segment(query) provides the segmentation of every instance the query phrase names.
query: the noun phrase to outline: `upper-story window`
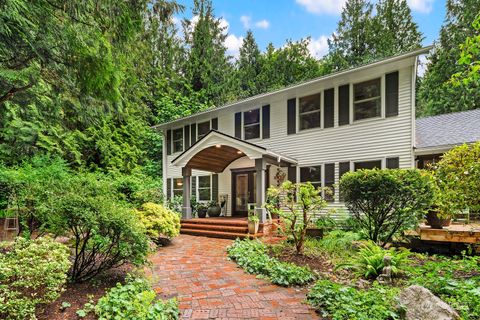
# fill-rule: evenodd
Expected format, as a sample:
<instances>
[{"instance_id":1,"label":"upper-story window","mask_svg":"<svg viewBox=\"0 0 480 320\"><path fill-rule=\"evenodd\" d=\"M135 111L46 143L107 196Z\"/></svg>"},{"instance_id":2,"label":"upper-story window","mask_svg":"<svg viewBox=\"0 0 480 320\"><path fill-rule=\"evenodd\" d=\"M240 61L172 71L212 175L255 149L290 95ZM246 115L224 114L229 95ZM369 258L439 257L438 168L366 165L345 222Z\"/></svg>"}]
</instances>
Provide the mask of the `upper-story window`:
<instances>
[{"instance_id":1,"label":"upper-story window","mask_svg":"<svg viewBox=\"0 0 480 320\"><path fill-rule=\"evenodd\" d=\"M207 134L210 130L210 121L205 121L207 122L198 123L197 126L197 131L198 140L200 139Z\"/></svg>"},{"instance_id":2,"label":"upper-story window","mask_svg":"<svg viewBox=\"0 0 480 320\"><path fill-rule=\"evenodd\" d=\"M260 109L254 109L243 113L244 138L246 140L251 139L260 138Z\"/></svg>"},{"instance_id":3,"label":"upper-story window","mask_svg":"<svg viewBox=\"0 0 480 320\"><path fill-rule=\"evenodd\" d=\"M321 182L321 166L309 166L307 167L301 167L300 170L300 182L311 182L313 186L317 187L321 187L322 183Z\"/></svg>"},{"instance_id":4,"label":"upper-story window","mask_svg":"<svg viewBox=\"0 0 480 320\"><path fill-rule=\"evenodd\" d=\"M299 98L299 127L301 131L307 129L320 127L321 120L320 99L320 94L315 94L313 95L307 96Z\"/></svg>"},{"instance_id":5,"label":"upper-story window","mask_svg":"<svg viewBox=\"0 0 480 320\"><path fill-rule=\"evenodd\" d=\"M358 120L370 118L377 117L381 116L381 79L379 78L359 83L354 85L354 93L353 108L354 120Z\"/></svg>"},{"instance_id":6,"label":"upper-story window","mask_svg":"<svg viewBox=\"0 0 480 320\"><path fill-rule=\"evenodd\" d=\"M181 128L173 130L172 140L173 152L179 152L183 151L183 128Z\"/></svg>"}]
</instances>

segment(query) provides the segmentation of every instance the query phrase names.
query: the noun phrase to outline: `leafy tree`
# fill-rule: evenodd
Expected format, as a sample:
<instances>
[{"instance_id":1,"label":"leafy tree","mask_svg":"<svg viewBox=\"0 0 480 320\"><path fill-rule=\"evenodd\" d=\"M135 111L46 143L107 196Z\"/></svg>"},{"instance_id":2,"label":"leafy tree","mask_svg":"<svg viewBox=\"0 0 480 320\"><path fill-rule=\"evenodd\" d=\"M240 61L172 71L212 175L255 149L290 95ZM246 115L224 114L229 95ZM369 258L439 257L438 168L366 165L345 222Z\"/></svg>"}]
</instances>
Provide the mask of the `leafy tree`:
<instances>
[{"instance_id":1,"label":"leafy tree","mask_svg":"<svg viewBox=\"0 0 480 320\"><path fill-rule=\"evenodd\" d=\"M458 111L474 109L480 107L480 99L479 80L463 83L459 83L455 86L449 81L454 74L464 71L465 65L456 63L461 53L461 49L460 45L464 43L468 37L474 37L480 33L472 26L480 7L480 0L466 0L460 1L452 0L448 0L446 4L446 19L440 31L440 38L429 58L429 62L428 67L418 92L419 106L417 110L420 116L441 114Z\"/></svg>"},{"instance_id":2,"label":"leafy tree","mask_svg":"<svg viewBox=\"0 0 480 320\"><path fill-rule=\"evenodd\" d=\"M406 0L379 0L376 5L376 14L373 18L375 57L385 57L395 55L400 53L407 52L420 47L423 36L419 30L417 25L414 21L409 7Z\"/></svg>"},{"instance_id":3,"label":"leafy tree","mask_svg":"<svg viewBox=\"0 0 480 320\"><path fill-rule=\"evenodd\" d=\"M336 30L329 43L331 62L334 70L338 70L362 64L372 59L373 54L375 53L373 45L374 38L373 33L374 30L371 16L373 8L372 4L366 0L348 0L345 4Z\"/></svg>"},{"instance_id":4,"label":"leafy tree","mask_svg":"<svg viewBox=\"0 0 480 320\"><path fill-rule=\"evenodd\" d=\"M479 83L480 79L480 11L472 26L477 31L477 35L471 37L467 37L464 44L461 45L461 54L458 63L466 68L464 70L457 73L452 76L452 80L455 85L467 85L477 83Z\"/></svg>"}]
</instances>

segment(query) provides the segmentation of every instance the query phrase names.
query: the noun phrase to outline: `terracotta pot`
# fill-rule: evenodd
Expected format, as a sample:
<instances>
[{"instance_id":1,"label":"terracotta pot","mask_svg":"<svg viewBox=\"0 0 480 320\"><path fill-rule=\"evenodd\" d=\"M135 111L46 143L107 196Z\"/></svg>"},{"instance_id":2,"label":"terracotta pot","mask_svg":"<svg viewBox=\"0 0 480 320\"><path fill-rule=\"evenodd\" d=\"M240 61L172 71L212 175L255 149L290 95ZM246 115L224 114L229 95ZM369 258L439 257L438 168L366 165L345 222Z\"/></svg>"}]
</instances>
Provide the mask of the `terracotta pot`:
<instances>
[{"instance_id":1,"label":"terracotta pot","mask_svg":"<svg viewBox=\"0 0 480 320\"><path fill-rule=\"evenodd\" d=\"M221 207L218 205L214 206L212 206L208 208L207 212L209 217L219 217L221 213Z\"/></svg>"},{"instance_id":2,"label":"terracotta pot","mask_svg":"<svg viewBox=\"0 0 480 320\"><path fill-rule=\"evenodd\" d=\"M254 234L258 233L259 226L259 222L255 221L248 221L248 233L250 234Z\"/></svg>"},{"instance_id":3,"label":"terracotta pot","mask_svg":"<svg viewBox=\"0 0 480 320\"><path fill-rule=\"evenodd\" d=\"M207 214L207 208L203 207L202 208L198 208L197 212L198 218L205 218Z\"/></svg>"},{"instance_id":4,"label":"terracotta pot","mask_svg":"<svg viewBox=\"0 0 480 320\"><path fill-rule=\"evenodd\" d=\"M442 228L450 225L451 223L451 218L441 219L437 216L438 211L436 210L429 210L429 211L426 216L427 223L425 224L429 225L433 229L442 229Z\"/></svg>"},{"instance_id":5,"label":"terracotta pot","mask_svg":"<svg viewBox=\"0 0 480 320\"><path fill-rule=\"evenodd\" d=\"M320 228L307 228L306 233L307 236L314 238L319 238L319 239L323 238L323 236L324 230Z\"/></svg>"}]
</instances>

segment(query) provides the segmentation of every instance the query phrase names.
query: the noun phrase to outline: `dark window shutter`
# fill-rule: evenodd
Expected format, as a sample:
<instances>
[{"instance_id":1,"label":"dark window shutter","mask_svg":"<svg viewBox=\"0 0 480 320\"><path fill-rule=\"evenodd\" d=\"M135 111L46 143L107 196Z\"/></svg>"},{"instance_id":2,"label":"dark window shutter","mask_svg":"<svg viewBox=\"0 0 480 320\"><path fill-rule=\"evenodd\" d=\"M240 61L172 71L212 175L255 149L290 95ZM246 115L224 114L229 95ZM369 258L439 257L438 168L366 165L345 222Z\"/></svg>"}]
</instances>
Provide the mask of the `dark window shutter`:
<instances>
[{"instance_id":1,"label":"dark window shutter","mask_svg":"<svg viewBox=\"0 0 480 320\"><path fill-rule=\"evenodd\" d=\"M339 87L339 125L345 125L349 124L350 119L349 114L349 93L350 87L348 84Z\"/></svg>"},{"instance_id":2,"label":"dark window shutter","mask_svg":"<svg viewBox=\"0 0 480 320\"><path fill-rule=\"evenodd\" d=\"M397 71L392 73L386 74L386 79L385 77L386 83L385 89L386 103L386 117L389 117L398 115L399 91L399 72Z\"/></svg>"},{"instance_id":3,"label":"dark window shutter","mask_svg":"<svg viewBox=\"0 0 480 320\"><path fill-rule=\"evenodd\" d=\"M196 176L192 176L191 179L191 199L197 200L196 199Z\"/></svg>"},{"instance_id":4,"label":"dark window shutter","mask_svg":"<svg viewBox=\"0 0 480 320\"><path fill-rule=\"evenodd\" d=\"M270 138L270 105L266 105L262 107L262 137L263 139L267 139Z\"/></svg>"},{"instance_id":5,"label":"dark window shutter","mask_svg":"<svg viewBox=\"0 0 480 320\"><path fill-rule=\"evenodd\" d=\"M339 182L341 178L345 173L346 173L350 171L350 162L343 162L339 163ZM339 200L341 201L345 200L343 198L342 191L340 188L340 195Z\"/></svg>"},{"instance_id":6,"label":"dark window shutter","mask_svg":"<svg viewBox=\"0 0 480 320\"><path fill-rule=\"evenodd\" d=\"M334 90L333 88L324 91L324 128L327 128L334 127Z\"/></svg>"},{"instance_id":7,"label":"dark window shutter","mask_svg":"<svg viewBox=\"0 0 480 320\"><path fill-rule=\"evenodd\" d=\"M236 114L235 112L235 137L241 139L241 132L242 134L241 125L241 112L237 112Z\"/></svg>"},{"instance_id":8,"label":"dark window shutter","mask_svg":"<svg viewBox=\"0 0 480 320\"><path fill-rule=\"evenodd\" d=\"M293 166L289 166L291 167L288 167L288 177L287 177L290 182L295 183L297 182L297 167Z\"/></svg>"},{"instance_id":9,"label":"dark window shutter","mask_svg":"<svg viewBox=\"0 0 480 320\"><path fill-rule=\"evenodd\" d=\"M287 134L295 134L296 132L296 98L292 98L287 101Z\"/></svg>"},{"instance_id":10,"label":"dark window shutter","mask_svg":"<svg viewBox=\"0 0 480 320\"><path fill-rule=\"evenodd\" d=\"M171 155L172 151L171 149L172 147L172 132L171 130L167 130L166 138L167 150L167 155Z\"/></svg>"},{"instance_id":11,"label":"dark window shutter","mask_svg":"<svg viewBox=\"0 0 480 320\"><path fill-rule=\"evenodd\" d=\"M193 145L196 141L196 123L195 123L190 126L191 128L191 144Z\"/></svg>"},{"instance_id":12,"label":"dark window shutter","mask_svg":"<svg viewBox=\"0 0 480 320\"><path fill-rule=\"evenodd\" d=\"M213 174L212 177L212 184L211 188L212 192L212 200L214 201L218 201L218 193L219 189L218 180L218 174Z\"/></svg>"},{"instance_id":13,"label":"dark window shutter","mask_svg":"<svg viewBox=\"0 0 480 320\"><path fill-rule=\"evenodd\" d=\"M218 118L213 118L211 121L211 129L216 130L218 130Z\"/></svg>"},{"instance_id":14,"label":"dark window shutter","mask_svg":"<svg viewBox=\"0 0 480 320\"><path fill-rule=\"evenodd\" d=\"M386 168L391 169L398 169L399 167L399 157L395 157L391 158L387 158L386 161Z\"/></svg>"},{"instance_id":15,"label":"dark window shutter","mask_svg":"<svg viewBox=\"0 0 480 320\"><path fill-rule=\"evenodd\" d=\"M190 126L188 125L187 124L184 128L184 132L185 146L185 150L189 148L190 146Z\"/></svg>"},{"instance_id":16,"label":"dark window shutter","mask_svg":"<svg viewBox=\"0 0 480 320\"><path fill-rule=\"evenodd\" d=\"M334 186L335 182L335 165L334 163L324 164L325 187L327 187L333 192L329 194L325 193L325 199L330 202L334 202L334 194L335 190Z\"/></svg>"},{"instance_id":17,"label":"dark window shutter","mask_svg":"<svg viewBox=\"0 0 480 320\"><path fill-rule=\"evenodd\" d=\"M167 196L166 194L167 199L170 199L171 197L172 188L170 187L172 187L171 180L172 180L171 178L167 178L167 190L166 188Z\"/></svg>"}]
</instances>

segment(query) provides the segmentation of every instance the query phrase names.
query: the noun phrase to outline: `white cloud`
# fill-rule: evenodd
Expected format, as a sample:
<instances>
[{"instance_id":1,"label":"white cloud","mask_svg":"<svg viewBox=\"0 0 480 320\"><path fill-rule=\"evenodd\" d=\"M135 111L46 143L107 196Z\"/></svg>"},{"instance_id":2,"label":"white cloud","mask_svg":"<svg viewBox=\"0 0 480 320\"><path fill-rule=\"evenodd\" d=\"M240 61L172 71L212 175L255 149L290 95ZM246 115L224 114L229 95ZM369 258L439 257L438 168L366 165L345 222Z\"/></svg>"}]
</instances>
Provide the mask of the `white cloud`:
<instances>
[{"instance_id":1,"label":"white cloud","mask_svg":"<svg viewBox=\"0 0 480 320\"><path fill-rule=\"evenodd\" d=\"M251 25L251 18L250 16L242 15L240 18L240 20L242 23L245 29L249 29Z\"/></svg>"},{"instance_id":2,"label":"white cloud","mask_svg":"<svg viewBox=\"0 0 480 320\"><path fill-rule=\"evenodd\" d=\"M252 17L247 15L242 15L240 18L241 23L242 21L243 26L245 29L249 29L253 26L257 28L266 29L268 29L270 25L270 23L269 21L265 19L254 22L252 22Z\"/></svg>"},{"instance_id":3,"label":"white cloud","mask_svg":"<svg viewBox=\"0 0 480 320\"><path fill-rule=\"evenodd\" d=\"M243 38L242 36L238 37L237 36L233 34L229 34L226 38L225 43L226 48L227 46L227 53L232 56L235 60L238 59L239 55L239 50L243 42Z\"/></svg>"},{"instance_id":4,"label":"white cloud","mask_svg":"<svg viewBox=\"0 0 480 320\"><path fill-rule=\"evenodd\" d=\"M407 2L412 10L415 11L417 11L421 13L429 13L431 12L433 8L433 4L434 0L407 0Z\"/></svg>"},{"instance_id":5,"label":"white cloud","mask_svg":"<svg viewBox=\"0 0 480 320\"><path fill-rule=\"evenodd\" d=\"M296 2L305 8L309 12L316 14L340 14L344 5L347 0L296 0Z\"/></svg>"},{"instance_id":6,"label":"white cloud","mask_svg":"<svg viewBox=\"0 0 480 320\"><path fill-rule=\"evenodd\" d=\"M255 23L255 26L262 29L268 29L270 25L269 21L265 19L264 19L262 20L261 20Z\"/></svg>"},{"instance_id":7,"label":"white cloud","mask_svg":"<svg viewBox=\"0 0 480 320\"><path fill-rule=\"evenodd\" d=\"M308 43L308 48L310 52L310 54L318 59L322 58L328 51L328 37L324 35L322 35L316 39L314 38L311 39L309 45Z\"/></svg>"}]
</instances>

